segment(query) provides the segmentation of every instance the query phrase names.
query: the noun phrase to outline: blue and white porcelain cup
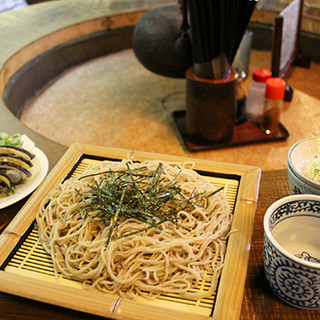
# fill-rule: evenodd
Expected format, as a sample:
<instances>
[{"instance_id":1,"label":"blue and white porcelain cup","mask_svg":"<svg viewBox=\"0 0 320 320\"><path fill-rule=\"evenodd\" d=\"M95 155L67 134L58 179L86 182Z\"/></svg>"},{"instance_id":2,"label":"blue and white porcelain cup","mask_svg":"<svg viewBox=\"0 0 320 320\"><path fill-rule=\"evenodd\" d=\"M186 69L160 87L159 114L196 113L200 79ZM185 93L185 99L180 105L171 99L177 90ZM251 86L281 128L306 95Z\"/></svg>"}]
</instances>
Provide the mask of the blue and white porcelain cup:
<instances>
[{"instance_id":1,"label":"blue and white porcelain cup","mask_svg":"<svg viewBox=\"0 0 320 320\"><path fill-rule=\"evenodd\" d=\"M273 292L282 300L291 306L303 309L320 309L320 236L320 196L314 195L305 194L301 195L291 195L278 200L269 207L266 212L264 218L264 269L266 278Z\"/></svg>"}]
</instances>

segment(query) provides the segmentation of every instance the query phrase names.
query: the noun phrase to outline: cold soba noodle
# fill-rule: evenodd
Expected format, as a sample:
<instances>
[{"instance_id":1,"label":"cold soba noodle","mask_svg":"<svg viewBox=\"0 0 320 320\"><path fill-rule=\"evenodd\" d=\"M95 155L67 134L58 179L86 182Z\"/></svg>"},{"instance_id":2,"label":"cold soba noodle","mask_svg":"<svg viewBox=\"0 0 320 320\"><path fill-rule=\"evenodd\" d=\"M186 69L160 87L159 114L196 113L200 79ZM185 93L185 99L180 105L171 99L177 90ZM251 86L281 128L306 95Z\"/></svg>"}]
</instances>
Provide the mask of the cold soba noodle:
<instances>
[{"instance_id":1,"label":"cold soba noodle","mask_svg":"<svg viewBox=\"0 0 320 320\"><path fill-rule=\"evenodd\" d=\"M160 293L175 293L185 298L199 298L211 296L215 290L217 281L223 266L225 250L225 241L229 231L232 218L226 196L207 180L190 168L193 164L187 163L183 164L154 161L146 161L138 164L124 159L120 162L105 161L89 166L81 175L67 180L51 191L41 204L37 217L40 239L44 248L51 255L56 272L60 272L67 277L82 281L85 288L94 287L105 292L133 298L138 294L151 299ZM197 286L201 280L209 281L209 285L203 289Z\"/></svg>"}]
</instances>

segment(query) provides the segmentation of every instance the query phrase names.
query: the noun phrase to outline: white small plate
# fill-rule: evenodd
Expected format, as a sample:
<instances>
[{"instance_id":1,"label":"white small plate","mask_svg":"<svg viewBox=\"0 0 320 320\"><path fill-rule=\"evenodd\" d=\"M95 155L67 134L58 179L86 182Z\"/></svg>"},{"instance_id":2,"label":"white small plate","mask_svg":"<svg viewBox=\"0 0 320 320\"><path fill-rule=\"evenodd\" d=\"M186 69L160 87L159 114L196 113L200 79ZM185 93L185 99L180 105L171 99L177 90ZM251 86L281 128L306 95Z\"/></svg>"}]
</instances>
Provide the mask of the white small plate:
<instances>
[{"instance_id":1,"label":"white small plate","mask_svg":"<svg viewBox=\"0 0 320 320\"><path fill-rule=\"evenodd\" d=\"M16 187L14 194L1 198L0 199L0 209L7 207L17 202L22 199L28 195L38 187L47 174L49 165L48 160L45 154L37 147L32 147L32 153L35 154L35 158L32 160L33 166L30 170L32 174L30 178L23 184Z\"/></svg>"}]
</instances>

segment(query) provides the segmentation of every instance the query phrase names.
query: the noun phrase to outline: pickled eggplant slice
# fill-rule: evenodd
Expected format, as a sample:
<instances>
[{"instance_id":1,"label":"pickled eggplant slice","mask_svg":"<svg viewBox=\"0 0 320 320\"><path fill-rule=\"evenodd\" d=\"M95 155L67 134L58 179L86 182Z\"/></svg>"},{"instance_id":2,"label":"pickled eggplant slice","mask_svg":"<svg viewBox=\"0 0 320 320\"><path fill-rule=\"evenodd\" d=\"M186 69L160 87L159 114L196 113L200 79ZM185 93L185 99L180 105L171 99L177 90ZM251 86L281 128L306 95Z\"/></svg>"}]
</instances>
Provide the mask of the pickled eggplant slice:
<instances>
[{"instance_id":1,"label":"pickled eggplant slice","mask_svg":"<svg viewBox=\"0 0 320 320\"><path fill-rule=\"evenodd\" d=\"M11 184L8 178L4 176L0 175L0 194L8 193L11 187Z\"/></svg>"},{"instance_id":2,"label":"pickled eggplant slice","mask_svg":"<svg viewBox=\"0 0 320 320\"><path fill-rule=\"evenodd\" d=\"M15 155L28 161L31 161L35 156L34 154L27 150L20 147L9 145L0 145L0 153L10 153Z\"/></svg>"},{"instance_id":3,"label":"pickled eggplant slice","mask_svg":"<svg viewBox=\"0 0 320 320\"><path fill-rule=\"evenodd\" d=\"M33 160L36 155L21 146L23 142L22 139L20 144L12 143L13 142L17 142L9 139L7 134L5 134L5 139L1 140L3 144L0 143L0 196L8 196L15 192L15 188L16 186L24 184L28 178L30 178L32 174L31 168L33 167ZM20 140L20 134L17 134L17 137L13 136L11 137L16 139L18 137Z\"/></svg>"},{"instance_id":4,"label":"pickled eggplant slice","mask_svg":"<svg viewBox=\"0 0 320 320\"><path fill-rule=\"evenodd\" d=\"M24 183L27 177L23 172L16 168L8 166L0 166L0 174L1 176L5 176L10 182L12 186Z\"/></svg>"},{"instance_id":5,"label":"pickled eggplant slice","mask_svg":"<svg viewBox=\"0 0 320 320\"><path fill-rule=\"evenodd\" d=\"M23 161L30 167L34 166L33 165L31 161L12 153L1 153L0 151L0 158L3 157L8 157L17 159Z\"/></svg>"},{"instance_id":6,"label":"pickled eggplant slice","mask_svg":"<svg viewBox=\"0 0 320 320\"><path fill-rule=\"evenodd\" d=\"M19 166L27 170L30 170L31 168L31 166L27 164L27 163L22 160L16 158L9 155L10 156L0 156L0 164L7 164L5 163L11 164L11 163Z\"/></svg>"},{"instance_id":7,"label":"pickled eggplant slice","mask_svg":"<svg viewBox=\"0 0 320 320\"><path fill-rule=\"evenodd\" d=\"M15 168L22 172L26 177L30 177L31 175L30 168L26 168L27 165L22 161L21 161L24 166L22 166L17 162L19 161L1 161L0 159L0 167L6 166L5 167Z\"/></svg>"}]
</instances>

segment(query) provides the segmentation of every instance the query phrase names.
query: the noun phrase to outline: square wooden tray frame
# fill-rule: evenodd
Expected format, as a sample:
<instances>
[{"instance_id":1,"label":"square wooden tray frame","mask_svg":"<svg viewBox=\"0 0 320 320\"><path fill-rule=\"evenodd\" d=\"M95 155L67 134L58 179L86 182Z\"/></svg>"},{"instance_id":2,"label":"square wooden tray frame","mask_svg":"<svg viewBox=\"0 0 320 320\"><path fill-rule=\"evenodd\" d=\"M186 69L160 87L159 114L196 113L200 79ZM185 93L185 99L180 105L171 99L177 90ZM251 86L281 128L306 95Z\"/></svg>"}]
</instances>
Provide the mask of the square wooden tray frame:
<instances>
[{"instance_id":1,"label":"square wooden tray frame","mask_svg":"<svg viewBox=\"0 0 320 320\"><path fill-rule=\"evenodd\" d=\"M189 158L134 151L81 144L74 144L67 151L36 191L29 199L12 221L0 236L0 266L6 260L20 239L34 221L36 213L41 201L50 190L64 179L83 155L120 159L127 158L129 154L133 160L141 161L151 159L167 161L194 161L196 169L220 174L235 175L240 178L239 187L234 208L234 217L232 229L238 231L230 234L225 260L225 264L221 277L212 317L197 315L197 319L235 320L239 319L241 308L248 263L252 233L257 202L261 171L256 167ZM138 320L142 319L142 314L145 320L158 318L160 313L163 320L184 319L194 319L195 315L187 312L178 312L169 308L155 307L150 305L113 296L84 290L79 295L79 290L71 287L63 287L63 295L59 283L51 283L0 270L0 291L47 303L97 315L113 319L127 319Z\"/></svg>"}]
</instances>

